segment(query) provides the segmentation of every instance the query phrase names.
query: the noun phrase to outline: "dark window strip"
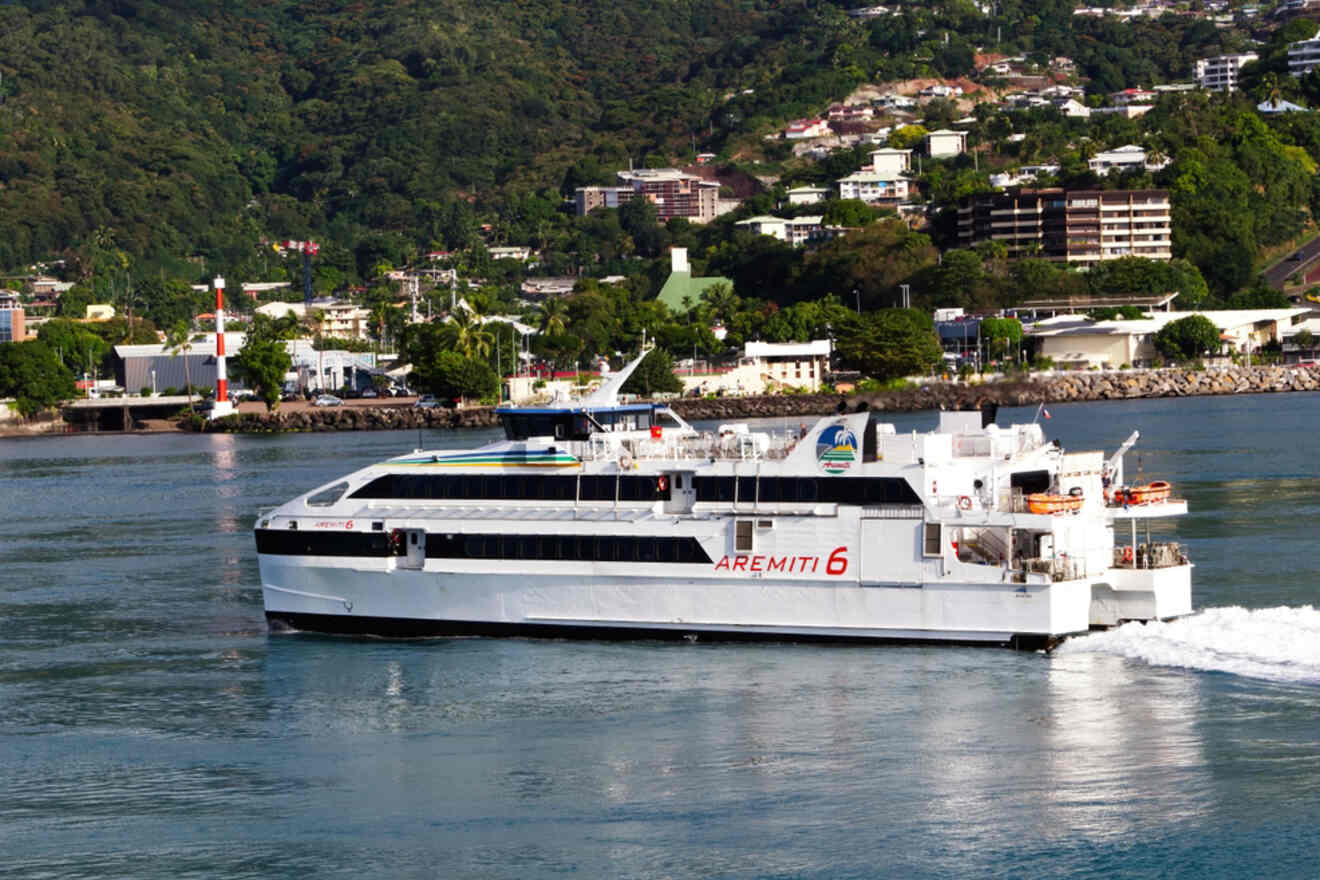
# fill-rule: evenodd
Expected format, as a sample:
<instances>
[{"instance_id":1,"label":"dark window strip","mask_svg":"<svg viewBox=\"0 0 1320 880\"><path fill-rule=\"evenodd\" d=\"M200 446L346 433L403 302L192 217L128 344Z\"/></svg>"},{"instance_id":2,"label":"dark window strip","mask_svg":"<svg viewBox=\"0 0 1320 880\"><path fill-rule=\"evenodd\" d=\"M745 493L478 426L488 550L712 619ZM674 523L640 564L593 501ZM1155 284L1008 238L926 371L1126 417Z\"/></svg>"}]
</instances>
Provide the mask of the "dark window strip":
<instances>
[{"instance_id":1,"label":"dark window strip","mask_svg":"<svg viewBox=\"0 0 1320 880\"><path fill-rule=\"evenodd\" d=\"M603 535L552 535L431 533L426 536L426 554L428 558L467 559L603 561L683 563L711 563L711 559L695 538ZM306 555L372 557L402 556L407 552L403 540L391 543L391 534L383 532L311 532L267 529L256 531L258 553L273 555Z\"/></svg>"},{"instance_id":2,"label":"dark window strip","mask_svg":"<svg viewBox=\"0 0 1320 880\"><path fill-rule=\"evenodd\" d=\"M646 502L670 499L670 485L661 490L656 476L506 474L418 474L396 473L379 476L353 493L352 498L388 500L485 500ZM736 499L742 503L834 503L858 505L905 504L919 506L922 502L905 479L896 477L732 477L698 476L693 480L698 502L733 503Z\"/></svg>"},{"instance_id":3,"label":"dark window strip","mask_svg":"<svg viewBox=\"0 0 1320 880\"><path fill-rule=\"evenodd\" d=\"M727 477L699 476L694 479L698 502L732 503L736 500L743 504L810 503L833 503L859 505L901 504L918 505L922 502L905 479L892 477Z\"/></svg>"},{"instance_id":4,"label":"dark window strip","mask_svg":"<svg viewBox=\"0 0 1320 880\"><path fill-rule=\"evenodd\" d=\"M417 474L393 473L377 477L353 493L352 498L375 499L570 501L643 501L668 500L671 494L668 485L662 490L657 476L578 475L506 474Z\"/></svg>"}]
</instances>

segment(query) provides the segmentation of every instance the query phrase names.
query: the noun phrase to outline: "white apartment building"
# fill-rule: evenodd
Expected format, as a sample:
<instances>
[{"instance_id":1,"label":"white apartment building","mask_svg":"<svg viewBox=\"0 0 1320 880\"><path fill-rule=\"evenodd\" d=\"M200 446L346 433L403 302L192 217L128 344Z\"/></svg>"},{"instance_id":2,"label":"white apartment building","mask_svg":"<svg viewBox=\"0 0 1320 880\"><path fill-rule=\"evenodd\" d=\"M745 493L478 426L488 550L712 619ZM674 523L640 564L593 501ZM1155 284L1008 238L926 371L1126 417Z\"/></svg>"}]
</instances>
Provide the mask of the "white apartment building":
<instances>
[{"instance_id":1,"label":"white apartment building","mask_svg":"<svg viewBox=\"0 0 1320 880\"><path fill-rule=\"evenodd\" d=\"M927 153L930 157L935 158L957 156L966 151L966 132L957 131L946 129L942 129L926 134Z\"/></svg>"},{"instance_id":2,"label":"white apartment building","mask_svg":"<svg viewBox=\"0 0 1320 880\"><path fill-rule=\"evenodd\" d=\"M869 171L859 171L837 181L841 199L858 199L871 204L892 204L909 198L909 182L901 178L895 179L888 175Z\"/></svg>"},{"instance_id":3,"label":"white apartment building","mask_svg":"<svg viewBox=\"0 0 1320 880\"><path fill-rule=\"evenodd\" d=\"M735 225L746 228L757 234L767 235L796 246L802 246L813 240L820 238L824 235L823 215L803 216L787 219L764 215L738 221Z\"/></svg>"},{"instance_id":4,"label":"white apartment building","mask_svg":"<svg viewBox=\"0 0 1320 880\"><path fill-rule=\"evenodd\" d=\"M910 156L912 151L908 149L882 148L871 152L871 170L878 174L886 176L890 179L897 179L911 168Z\"/></svg>"},{"instance_id":5,"label":"white apartment building","mask_svg":"<svg viewBox=\"0 0 1320 880\"><path fill-rule=\"evenodd\" d=\"M1320 30L1313 38L1290 44L1288 52L1289 73L1295 77L1301 77L1320 64Z\"/></svg>"},{"instance_id":6,"label":"white apartment building","mask_svg":"<svg viewBox=\"0 0 1320 880\"><path fill-rule=\"evenodd\" d=\"M1224 55L1198 60L1195 64L1195 77L1200 86L1205 90L1232 92L1238 90L1240 71L1246 63L1258 60L1256 52Z\"/></svg>"}]
</instances>

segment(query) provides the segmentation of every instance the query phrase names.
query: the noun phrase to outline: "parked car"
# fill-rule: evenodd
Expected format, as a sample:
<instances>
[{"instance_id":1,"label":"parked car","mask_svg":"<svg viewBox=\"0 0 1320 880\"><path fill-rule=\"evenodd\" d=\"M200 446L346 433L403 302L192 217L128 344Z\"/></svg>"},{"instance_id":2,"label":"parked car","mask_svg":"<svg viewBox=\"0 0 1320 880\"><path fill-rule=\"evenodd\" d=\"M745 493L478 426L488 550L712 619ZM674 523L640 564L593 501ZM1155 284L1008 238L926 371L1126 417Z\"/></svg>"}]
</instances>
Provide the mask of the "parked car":
<instances>
[{"instance_id":1,"label":"parked car","mask_svg":"<svg viewBox=\"0 0 1320 880\"><path fill-rule=\"evenodd\" d=\"M336 396L328 394L321 394L314 399L313 405L318 407L333 406L338 406L342 405L342 400Z\"/></svg>"},{"instance_id":2,"label":"parked car","mask_svg":"<svg viewBox=\"0 0 1320 880\"><path fill-rule=\"evenodd\" d=\"M440 401L432 394L423 394L414 402L413 406L420 408L435 408L442 405Z\"/></svg>"},{"instance_id":3,"label":"parked car","mask_svg":"<svg viewBox=\"0 0 1320 880\"><path fill-rule=\"evenodd\" d=\"M360 395L362 398L375 399L380 396L376 389L373 387L369 387L362 390Z\"/></svg>"}]
</instances>

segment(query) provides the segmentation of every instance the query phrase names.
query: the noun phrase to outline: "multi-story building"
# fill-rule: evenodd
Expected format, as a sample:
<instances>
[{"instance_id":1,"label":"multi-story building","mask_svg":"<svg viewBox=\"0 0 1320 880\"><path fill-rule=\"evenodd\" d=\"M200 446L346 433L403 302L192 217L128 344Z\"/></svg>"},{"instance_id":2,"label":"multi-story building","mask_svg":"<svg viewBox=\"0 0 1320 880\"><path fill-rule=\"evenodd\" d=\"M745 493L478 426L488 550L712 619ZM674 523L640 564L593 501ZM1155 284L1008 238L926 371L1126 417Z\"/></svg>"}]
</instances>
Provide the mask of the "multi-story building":
<instances>
[{"instance_id":1,"label":"multi-story building","mask_svg":"<svg viewBox=\"0 0 1320 880\"><path fill-rule=\"evenodd\" d=\"M894 179L888 175L869 171L858 171L838 181L841 199L858 199L867 203L891 206L908 198L910 190L908 181L902 178Z\"/></svg>"},{"instance_id":2,"label":"multi-story building","mask_svg":"<svg viewBox=\"0 0 1320 880\"><path fill-rule=\"evenodd\" d=\"M907 149L883 148L871 152L871 170L890 179L897 179L912 168L910 157L913 150Z\"/></svg>"},{"instance_id":3,"label":"multi-story building","mask_svg":"<svg viewBox=\"0 0 1320 880\"><path fill-rule=\"evenodd\" d=\"M1289 73L1295 77L1303 76L1314 68L1320 65L1320 30L1312 39L1291 43L1288 49L1288 57Z\"/></svg>"},{"instance_id":4,"label":"multi-story building","mask_svg":"<svg viewBox=\"0 0 1320 880\"><path fill-rule=\"evenodd\" d=\"M1102 261L1129 256L1171 260L1171 222L1168 190L1071 190L1051 189L1023 189L965 197L958 208L959 246L968 247L982 241L993 240L1005 243L1010 257L1032 256L1087 267Z\"/></svg>"},{"instance_id":5,"label":"multi-story building","mask_svg":"<svg viewBox=\"0 0 1320 880\"><path fill-rule=\"evenodd\" d=\"M628 201L633 196L633 188L627 187L588 186L575 188L575 207L577 216L585 216L597 208L608 208L613 209Z\"/></svg>"},{"instance_id":6,"label":"multi-story building","mask_svg":"<svg viewBox=\"0 0 1320 880\"><path fill-rule=\"evenodd\" d=\"M24 310L20 303L18 294L8 291L0 291L0 342L22 342L25 338L25 327Z\"/></svg>"},{"instance_id":7,"label":"multi-story building","mask_svg":"<svg viewBox=\"0 0 1320 880\"><path fill-rule=\"evenodd\" d=\"M1229 54L1198 60L1195 64L1195 77L1200 86L1207 90L1232 92L1238 90L1240 71L1246 63L1258 60L1257 53L1240 53L1238 54Z\"/></svg>"},{"instance_id":8,"label":"multi-story building","mask_svg":"<svg viewBox=\"0 0 1320 880\"><path fill-rule=\"evenodd\" d=\"M966 142L967 132L942 129L926 134L926 141L927 153L931 158L951 157L960 155L966 151Z\"/></svg>"},{"instance_id":9,"label":"multi-story building","mask_svg":"<svg viewBox=\"0 0 1320 880\"><path fill-rule=\"evenodd\" d=\"M582 216L599 207L616 208L636 197L645 198L656 205L659 222L664 222L674 217L681 217L693 222L706 223L718 216L717 207L719 184L673 168L624 170L617 173L621 185L616 187L580 187L575 190L576 214Z\"/></svg>"},{"instance_id":10,"label":"multi-story building","mask_svg":"<svg viewBox=\"0 0 1320 880\"><path fill-rule=\"evenodd\" d=\"M706 223L717 217L716 205L720 184L715 181L709 181L673 168L641 169L617 172L621 184L632 187L634 198L641 197L648 199L656 205L660 222L664 222L673 217L681 217L693 222Z\"/></svg>"},{"instance_id":11,"label":"multi-story building","mask_svg":"<svg viewBox=\"0 0 1320 880\"><path fill-rule=\"evenodd\" d=\"M770 216L758 216L739 221L735 225L745 227L756 234L767 235L796 246L803 246L811 242L831 237L830 232L823 226L823 215L811 215L787 219Z\"/></svg>"}]
</instances>

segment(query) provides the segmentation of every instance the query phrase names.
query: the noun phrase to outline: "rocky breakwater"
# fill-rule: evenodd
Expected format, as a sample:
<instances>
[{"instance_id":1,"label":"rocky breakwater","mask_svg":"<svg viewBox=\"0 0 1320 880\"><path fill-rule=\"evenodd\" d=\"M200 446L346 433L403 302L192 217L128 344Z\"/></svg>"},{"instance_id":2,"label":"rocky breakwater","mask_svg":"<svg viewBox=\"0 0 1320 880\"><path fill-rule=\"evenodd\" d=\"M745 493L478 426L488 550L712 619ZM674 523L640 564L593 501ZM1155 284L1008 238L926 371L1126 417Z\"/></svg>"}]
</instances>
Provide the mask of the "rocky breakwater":
<instances>
[{"instance_id":1,"label":"rocky breakwater","mask_svg":"<svg viewBox=\"0 0 1320 880\"><path fill-rule=\"evenodd\" d=\"M1320 390L1320 371L1310 367L1265 366L1204 369L1169 369L1111 372L1087 372L1065 373L1022 381L1003 381L974 384L931 383L915 389L848 396L843 403L848 410L902 411L973 408L985 402L1006 406L1022 406L1048 403Z\"/></svg>"},{"instance_id":2,"label":"rocky breakwater","mask_svg":"<svg viewBox=\"0 0 1320 880\"><path fill-rule=\"evenodd\" d=\"M493 407L473 407L458 409L402 407L327 407L318 409L264 413L243 413L225 417L206 423L204 431L236 433L352 431L368 430L413 430L425 428L443 429L492 427L498 424Z\"/></svg>"},{"instance_id":3,"label":"rocky breakwater","mask_svg":"<svg viewBox=\"0 0 1320 880\"><path fill-rule=\"evenodd\" d=\"M1081 373L1056 376L1044 383L1047 390L1042 399L1050 402L1216 395L1320 390L1320 371L1313 367L1283 366L1266 366L1195 370L1172 369L1111 373Z\"/></svg>"}]
</instances>

